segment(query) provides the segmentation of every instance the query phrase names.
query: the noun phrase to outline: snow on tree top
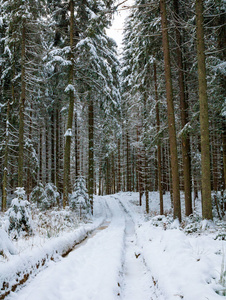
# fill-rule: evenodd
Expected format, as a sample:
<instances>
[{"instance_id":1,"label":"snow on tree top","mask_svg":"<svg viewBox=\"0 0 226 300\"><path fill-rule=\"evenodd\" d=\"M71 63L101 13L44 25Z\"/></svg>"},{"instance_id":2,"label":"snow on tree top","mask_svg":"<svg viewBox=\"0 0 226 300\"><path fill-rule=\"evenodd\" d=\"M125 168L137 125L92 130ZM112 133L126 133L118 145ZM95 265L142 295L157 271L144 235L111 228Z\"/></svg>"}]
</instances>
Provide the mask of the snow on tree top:
<instances>
[{"instance_id":1,"label":"snow on tree top","mask_svg":"<svg viewBox=\"0 0 226 300\"><path fill-rule=\"evenodd\" d=\"M64 135L65 137L68 136L72 136L72 129L70 128L68 128Z\"/></svg>"},{"instance_id":2,"label":"snow on tree top","mask_svg":"<svg viewBox=\"0 0 226 300\"><path fill-rule=\"evenodd\" d=\"M25 192L24 187L17 187L15 193L18 197L21 196L23 197L25 194Z\"/></svg>"},{"instance_id":3,"label":"snow on tree top","mask_svg":"<svg viewBox=\"0 0 226 300\"><path fill-rule=\"evenodd\" d=\"M66 93L70 91L73 91L71 92L75 93L75 89L73 85L72 84L68 84L68 85L65 89L65 91Z\"/></svg>"}]
</instances>

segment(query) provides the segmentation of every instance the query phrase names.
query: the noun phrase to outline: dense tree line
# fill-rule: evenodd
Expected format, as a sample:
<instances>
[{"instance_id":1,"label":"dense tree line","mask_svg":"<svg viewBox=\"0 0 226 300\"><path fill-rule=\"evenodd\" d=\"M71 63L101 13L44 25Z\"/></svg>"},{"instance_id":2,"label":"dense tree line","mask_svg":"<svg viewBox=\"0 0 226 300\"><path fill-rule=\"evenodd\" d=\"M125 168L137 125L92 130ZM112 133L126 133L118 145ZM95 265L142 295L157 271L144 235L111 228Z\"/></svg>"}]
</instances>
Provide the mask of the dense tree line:
<instances>
[{"instance_id":1,"label":"dense tree line","mask_svg":"<svg viewBox=\"0 0 226 300\"><path fill-rule=\"evenodd\" d=\"M17 187L24 187L28 199L37 199L37 194L50 188L59 194L55 204L65 207L80 196L72 197L73 187L78 191L77 183L82 182L82 186L88 193L91 213L93 209L93 194L107 194L123 191L137 191L140 195L140 204L145 201L147 214L149 210L149 191L160 191L160 214L165 213L163 196L166 191L171 193L174 218L181 220L181 206L180 191L184 191L186 216L192 214L199 191L202 190L203 218L212 219L212 206L216 209L218 216L222 218L226 210L225 189L226 168L225 75L226 37L225 26L226 15L223 0L193 1L187 3L181 0L165 1L136 0L125 25L121 64L118 59L116 45L106 34L106 28L110 26L112 15L116 8L114 1L104 0L54 0L30 1L16 0L0 0L0 74L1 78L0 97L0 171L2 210L6 210L11 200L11 195Z\"/></svg>"},{"instance_id":2,"label":"dense tree line","mask_svg":"<svg viewBox=\"0 0 226 300\"><path fill-rule=\"evenodd\" d=\"M94 139L102 135L104 129L98 124L111 122L114 127L118 114L120 98L118 73L119 63L116 56L116 43L106 35L105 30L109 25L113 8L111 1L21 1L1 1L1 174L2 210L6 209L8 195L14 191L17 186L25 187L28 197L35 186L41 183L45 185L50 182L54 184L63 197L63 206L68 205L68 198L72 191L72 187L79 176L86 176L90 198L92 198L94 182Z\"/></svg>"},{"instance_id":3,"label":"dense tree line","mask_svg":"<svg viewBox=\"0 0 226 300\"><path fill-rule=\"evenodd\" d=\"M123 80L122 87L124 105L132 108L126 111L128 120L127 133L131 148L129 153L131 164L134 160L132 152L136 152L136 162L138 189L141 195L146 193L146 202L149 203L147 191L159 189L160 193L160 209L163 214L162 194L167 190L171 192L175 218L181 219L180 190L184 191L185 199L185 213L188 217L192 212L200 189L202 197L203 218L212 219L212 203L221 218L225 213L225 132L225 40L225 7L222 1L194 1L187 3L185 1L175 0L169 3L163 0L157 1L149 1L137 0L127 22L125 30L123 58ZM194 194L192 203L192 191Z\"/></svg>"}]
</instances>

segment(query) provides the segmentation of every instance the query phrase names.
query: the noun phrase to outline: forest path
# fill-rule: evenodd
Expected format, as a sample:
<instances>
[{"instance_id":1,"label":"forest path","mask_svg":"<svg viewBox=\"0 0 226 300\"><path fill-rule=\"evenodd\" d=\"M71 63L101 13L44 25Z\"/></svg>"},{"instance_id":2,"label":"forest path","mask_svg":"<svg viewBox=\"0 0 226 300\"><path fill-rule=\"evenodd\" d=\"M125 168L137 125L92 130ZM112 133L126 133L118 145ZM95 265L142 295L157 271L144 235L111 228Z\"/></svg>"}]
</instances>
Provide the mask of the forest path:
<instances>
[{"instance_id":1,"label":"forest path","mask_svg":"<svg viewBox=\"0 0 226 300\"><path fill-rule=\"evenodd\" d=\"M124 207L125 202L121 200L116 197L113 197L118 200L125 214L124 214L126 222L125 239L125 253L123 265L121 299L126 300L165 300L161 293L155 285L155 282L151 274L151 272L148 268L142 255L142 250L139 246L137 242L136 230L135 229L136 223L133 219L129 210L130 206L127 201Z\"/></svg>"},{"instance_id":2,"label":"forest path","mask_svg":"<svg viewBox=\"0 0 226 300\"><path fill-rule=\"evenodd\" d=\"M154 292L152 278L149 270L148 270L138 252L135 234L135 224L131 217L118 199L107 195L99 200L108 211L109 223L104 226L73 251L69 255L58 262L50 262L48 268L42 271L23 288L19 291L10 295L7 299L18 300L103 300L114 300L118 299L127 300L153 300L157 299ZM137 259L135 255L138 255Z\"/></svg>"}]
</instances>

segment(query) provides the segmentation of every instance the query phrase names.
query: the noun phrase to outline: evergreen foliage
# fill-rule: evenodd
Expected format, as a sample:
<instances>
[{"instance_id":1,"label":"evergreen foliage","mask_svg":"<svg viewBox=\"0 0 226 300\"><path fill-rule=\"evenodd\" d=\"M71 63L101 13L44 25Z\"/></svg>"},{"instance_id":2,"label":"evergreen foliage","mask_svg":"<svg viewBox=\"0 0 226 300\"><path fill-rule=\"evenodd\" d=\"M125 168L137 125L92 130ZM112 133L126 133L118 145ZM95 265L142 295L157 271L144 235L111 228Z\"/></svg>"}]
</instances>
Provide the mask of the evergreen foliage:
<instances>
[{"instance_id":1,"label":"evergreen foliage","mask_svg":"<svg viewBox=\"0 0 226 300\"><path fill-rule=\"evenodd\" d=\"M30 207L30 203L26 200L25 199L25 189L20 187L16 189L15 194L18 196L12 200L11 205L11 206L6 213L6 217L7 216L9 221L8 226L8 231L10 235L13 239L17 239L20 235L31 235L33 231L32 228L32 221Z\"/></svg>"},{"instance_id":2,"label":"evergreen foliage","mask_svg":"<svg viewBox=\"0 0 226 300\"><path fill-rule=\"evenodd\" d=\"M43 183L40 183L32 190L31 195L31 201L37 204L37 208L38 206L41 210L45 210L50 209L56 206L59 201L59 193L57 192L57 188L51 183L47 183L44 188Z\"/></svg>"},{"instance_id":3,"label":"evergreen foliage","mask_svg":"<svg viewBox=\"0 0 226 300\"><path fill-rule=\"evenodd\" d=\"M176 0L166 3L168 26L162 31L159 2L147 0L136 0L125 23L122 56L119 64L116 43L106 35L106 30L110 25L116 2L109 0L55 0L28 1L18 0L0 0L0 178L2 210L5 211L10 200L9 194L19 186L24 186L28 199L37 204L38 208L45 210L61 204L62 198L64 208L68 203L68 197L76 186L71 199L71 207L76 211L78 203L86 205L93 211L93 194L114 193L118 191L136 191L140 193L140 203L145 199L147 213L149 209L148 191L160 190L161 213L163 213L163 194L167 191L171 193L172 200L181 190L189 195L188 186L192 187L194 200L198 197L203 177L201 170L201 148L200 109L198 103L198 63L196 47L195 0L189 1ZM210 187L212 194L212 204L219 217L223 219L226 209L226 201L223 196L226 184L225 72L226 47L225 36L225 0L203 1L203 38L205 43L206 67L206 76L209 112L209 126L210 155ZM170 59L167 64L171 69L171 75L173 95L173 107L175 115L175 132L178 142L173 148L178 148L178 160L180 183L175 193L173 174L176 164L169 160L173 155L167 121L167 108L162 37L167 29ZM196 204L190 201L186 208L186 214L190 215ZM190 156L192 161L185 173L185 158ZM88 201L86 197L85 182L83 178L87 178ZM212 207L204 205L208 216ZM184 142L189 140L190 145L184 148ZM185 108L180 102L184 96ZM184 112L186 118L181 117Z\"/></svg>"},{"instance_id":4,"label":"evergreen foliage","mask_svg":"<svg viewBox=\"0 0 226 300\"><path fill-rule=\"evenodd\" d=\"M75 211L81 216L80 214L84 215L85 214L90 213L90 203L89 198L88 191L86 187L86 181L84 177L80 176L79 176L75 182L72 194L71 193L70 205L71 209Z\"/></svg>"}]
</instances>

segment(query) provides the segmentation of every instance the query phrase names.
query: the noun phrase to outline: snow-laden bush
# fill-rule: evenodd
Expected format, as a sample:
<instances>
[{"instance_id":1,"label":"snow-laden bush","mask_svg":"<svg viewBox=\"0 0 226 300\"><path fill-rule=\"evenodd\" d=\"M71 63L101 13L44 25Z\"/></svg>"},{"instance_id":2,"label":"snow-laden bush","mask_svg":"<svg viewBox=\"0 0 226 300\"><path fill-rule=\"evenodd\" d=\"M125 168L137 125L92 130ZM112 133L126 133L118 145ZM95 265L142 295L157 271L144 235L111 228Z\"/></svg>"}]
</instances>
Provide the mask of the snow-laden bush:
<instances>
[{"instance_id":1,"label":"snow-laden bush","mask_svg":"<svg viewBox=\"0 0 226 300\"><path fill-rule=\"evenodd\" d=\"M80 176L76 181L74 187L74 189L72 193L70 201L70 205L71 209L77 212L80 216L90 213L90 203L88 193L86 186L86 182L84 177Z\"/></svg>"},{"instance_id":2,"label":"snow-laden bush","mask_svg":"<svg viewBox=\"0 0 226 300\"><path fill-rule=\"evenodd\" d=\"M31 235L33 230L32 229L32 220L30 207L30 203L26 200L24 200L25 196L25 192L23 187L18 187L14 193L18 196L12 200L11 205L11 206L6 213L6 215L8 218L8 224L7 228L8 232L13 239L17 239L20 235Z\"/></svg>"},{"instance_id":3,"label":"snow-laden bush","mask_svg":"<svg viewBox=\"0 0 226 300\"><path fill-rule=\"evenodd\" d=\"M46 210L52 208L56 205L59 198L59 194L55 185L51 183L47 183L45 187L44 187L42 183L39 183L33 190L31 194L31 201L35 203L37 203L37 207L39 207L43 210Z\"/></svg>"},{"instance_id":4,"label":"snow-laden bush","mask_svg":"<svg viewBox=\"0 0 226 300\"><path fill-rule=\"evenodd\" d=\"M31 201L37 204L37 207L40 207L41 205L41 204L46 196L45 194L45 190L43 184L39 182L34 188L31 193Z\"/></svg>"},{"instance_id":5,"label":"snow-laden bush","mask_svg":"<svg viewBox=\"0 0 226 300\"><path fill-rule=\"evenodd\" d=\"M44 200L43 199L42 208L45 209L49 209L57 205L57 201L59 197L59 192L58 194L57 189L55 185L51 183L47 183L45 187L45 194L46 196Z\"/></svg>"},{"instance_id":6,"label":"snow-laden bush","mask_svg":"<svg viewBox=\"0 0 226 300\"><path fill-rule=\"evenodd\" d=\"M169 227L170 227L173 221L173 220L170 216L158 215L153 217L152 217L150 221L151 224L156 227L161 227L165 230Z\"/></svg>"},{"instance_id":7,"label":"snow-laden bush","mask_svg":"<svg viewBox=\"0 0 226 300\"><path fill-rule=\"evenodd\" d=\"M34 216L33 215L34 222L37 226L36 231L41 236L48 237L54 237L58 236L63 232L68 232L73 230L78 227L78 219L76 214L68 207L64 208L66 209L59 210L56 208L51 209L53 210L40 211L40 210L36 208L33 212Z\"/></svg>"}]
</instances>

